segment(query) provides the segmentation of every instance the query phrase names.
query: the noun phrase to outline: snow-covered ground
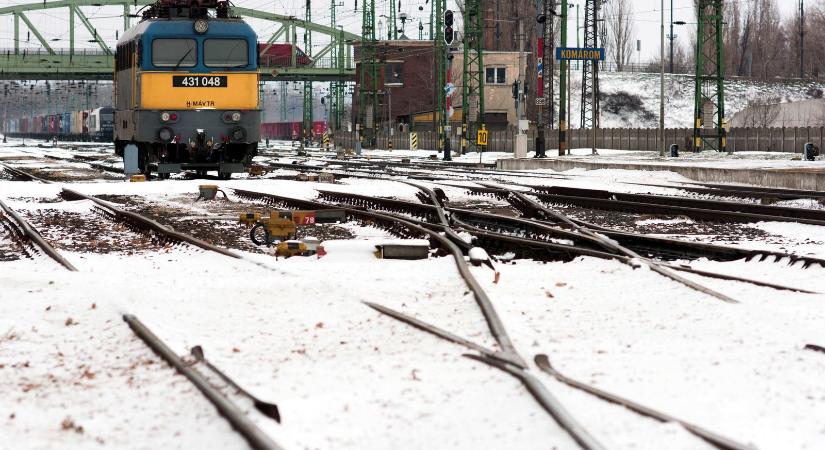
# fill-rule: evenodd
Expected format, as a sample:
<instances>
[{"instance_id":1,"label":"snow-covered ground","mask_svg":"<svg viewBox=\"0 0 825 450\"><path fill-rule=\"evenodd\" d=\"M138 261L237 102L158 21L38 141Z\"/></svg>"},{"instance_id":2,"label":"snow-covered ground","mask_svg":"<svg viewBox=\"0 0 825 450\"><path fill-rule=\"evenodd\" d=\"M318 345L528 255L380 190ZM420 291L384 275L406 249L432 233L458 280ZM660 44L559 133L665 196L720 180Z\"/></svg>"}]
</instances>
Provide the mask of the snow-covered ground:
<instances>
[{"instance_id":1,"label":"snow-covered ground","mask_svg":"<svg viewBox=\"0 0 825 450\"><path fill-rule=\"evenodd\" d=\"M0 449L81 448L246 448L245 443L191 384L153 354L120 319L123 313L135 314L182 356L194 345L202 345L209 359L252 393L278 404L284 421L280 426L243 403L252 420L287 449L485 448L542 449L578 448L513 377L461 356L468 351L383 316L364 305L365 300L394 308L492 348L495 344L481 314L449 257L415 261L379 260L373 256L376 244L397 239L378 229L349 224L355 239L328 241L324 258L283 258L243 252L247 260L237 260L184 245L154 248L150 243L109 253L61 251L80 271L68 273L45 257L0 263ZM802 349L808 343L825 345L825 294L800 294L739 283L688 276L741 302L727 305L646 270L592 258L581 258L569 263L542 263L525 259L498 265L500 280L486 267L472 269L494 304L520 353L528 360L542 352L566 375L651 406L761 449L817 449L825 447L825 354ZM206 204L194 202L200 180L174 180L147 183L103 182L43 184L0 180L0 199L29 218L47 210L76 214L91 221L104 221L87 202L57 201L61 186L96 195L118 195L191 210L193 215L215 214ZM674 424L661 424L584 394L534 370L551 392L609 449L704 449L713 447ZM638 186L632 183L666 184L688 180L672 173L602 170L562 174L546 171L495 175L500 182L570 186L632 192L674 193L673 189ZM308 199L324 189L416 201L416 188L396 181L348 178L333 184L242 178L216 182L236 203L231 187ZM721 263L699 260L692 267L825 292L825 268L792 266L763 261ZM825 228L779 222L742 225L768 234L771 238L742 236L737 245L825 257ZM444 189L451 202L506 206L501 200L471 196L462 188L419 182ZM30 154L34 150L0 146L0 158ZM645 218L641 225L655 225L655 219Z\"/></svg>"}]
</instances>

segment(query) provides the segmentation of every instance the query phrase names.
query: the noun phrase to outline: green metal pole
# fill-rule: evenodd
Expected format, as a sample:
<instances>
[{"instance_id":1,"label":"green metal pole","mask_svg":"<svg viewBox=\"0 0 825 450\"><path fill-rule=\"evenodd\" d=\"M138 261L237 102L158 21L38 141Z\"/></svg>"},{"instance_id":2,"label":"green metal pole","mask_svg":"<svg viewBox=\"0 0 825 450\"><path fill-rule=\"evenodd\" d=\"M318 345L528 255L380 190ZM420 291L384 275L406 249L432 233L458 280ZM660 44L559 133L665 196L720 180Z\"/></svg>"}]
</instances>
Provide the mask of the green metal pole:
<instances>
[{"instance_id":1,"label":"green metal pole","mask_svg":"<svg viewBox=\"0 0 825 450\"><path fill-rule=\"evenodd\" d=\"M432 1L430 5L431 7L430 14L429 31L429 35L428 35L430 40L434 39L434 19L435 5L435 1Z\"/></svg>"},{"instance_id":2,"label":"green metal pole","mask_svg":"<svg viewBox=\"0 0 825 450\"><path fill-rule=\"evenodd\" d=\"M704 0L700 0L698 7L697 33L695 77L695 95L694 134L694 151L701 151L703 146L701 135L702 123L702 119L703 97L702 93L704 72L704 62L703 51L705 31L705 4Z\"/></svg>"},{"instance_id":3,"label":"green metal pole","mask_svg":"<svg viewBox=\"0 0 825 450\"><path fill-rule=\"evenodd\" d=\"M397 22L396 24L397 16L396 5L395 0L389 0L390 12L388 19L388 40L398 40L397 27Z\"/></svg>"},{"instance_id":4,"label":"green metal pole","mask_svg":"<svg viewBox=\"0 0 825 450\"><path fill-rule=\"evenodd\" d=\"M465 33L462 82L463 86L462 93L462 135L464 139L462 147L463 154L468 150L478 150L476 138L478 130L483 127L484 119L484 80L483 49L483 23L481 15L481 0L469 0L465 3L464 22Z\"/></svg>"},{"instance_id":5,"label":"green metal pole","mask_svg":"<svg viewBox=\"0 0 825 450\"><path fill-rule=\"evenodd\" d=\"M562 156L568 154L567 143L567 114L566 110L567 84L567 68L568 62L565 60L560 60L560 93L559 116L559 155ZM567 46L567 20L568 0L562 0L561 7L561 41L560 46L563 48Z\"/></svg>"},{"instance_id":6,"label":"green metal pole","mask_svg":"<svg viewBox=\"0 0 825 450\"><path fill-rule=\"evenodd\" d=\"M445 147L445 127L448 121L446 106L446 95L444 88L446 84L447 58L448 48L444 41L443 22L444 13L446 9L446 0L434 0L435 8L435 16L438 23L435 27L435 40L436 50L435 57L436 79L434 88L436 93L435 97L436 99L435 111L437 120L437 132L439 137L438 150L443 151ZM444 159L449 160L451 156L446 152Z\"/></svg>"},{"instance_id":7,"label":"green metal pole","mask_svg":"<svg viewBox=\"0 0 825 450\"><path fill-rule=\"evenodd\" d=\"M359 103L359 137L362 143L362 147L372 147L375 143L377 123L376 119L378 104L378 76L377 45L375 35L375 0L364 0L363 4L361 45L360 54L360 64Z\"/></svg>"},{"instance_id":8,"label":"green metal pole","mask_svg":"<svg viewBox=\"0 0 825 450\"><path fill-rule=\"evenodd\" d=\"M723 18L723 0L716 0L715 23L716 31L717 87L718 127L719 143L719 152L727 152L727 119L725 115L724 84L724 78L725 70L724 63Z\"/></svg>"},{"instance_id":9,"label":"green metal pole","mask_svg":"<svg viewBox=\"0 0 825 450\"><path fill-rule=\"evenodd\" d=\"M303 143L311 138L313 118L313 83L310 81L304 81L303 86L303 118L302 122L303 134ZM308 57L312 57L312 33L309 29L304 29L304 43L305 47L304 52ZM305 20L311 23L311 0L306 0L305 9Z\"/></svg>"},{"instance_id":10,"label":"green metal pole","mask_svg":"<svg viewBox=\"0 0 825 450\"><path fill-rule=\"evenodd\" d=\"M339 128L338 115L338 110L340 106L338 103L338 95L339 81L332 81L329 85L330 93L329 97L330 103L330 113L328 119L328 128L334 132ZM336 38L333 38L332 45L330 54L334 67L340 68L339 54L340 55L338 44L334 40ZM336 28L336 12L337 0L330 0L330 13L331 11L330 25L332 28Z\"/></svg>"}]
</instances>

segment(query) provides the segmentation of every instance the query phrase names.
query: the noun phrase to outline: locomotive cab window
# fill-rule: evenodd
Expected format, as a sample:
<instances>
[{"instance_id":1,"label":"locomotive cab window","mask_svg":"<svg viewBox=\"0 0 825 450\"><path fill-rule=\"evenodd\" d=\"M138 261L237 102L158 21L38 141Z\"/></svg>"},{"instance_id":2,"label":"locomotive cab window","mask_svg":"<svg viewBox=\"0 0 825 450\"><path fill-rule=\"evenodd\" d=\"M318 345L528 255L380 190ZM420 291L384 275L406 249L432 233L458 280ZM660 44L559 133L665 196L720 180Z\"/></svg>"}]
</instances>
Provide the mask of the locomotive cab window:
<instances>
[{"instance_id":1,"label":"locomotive cab window","mask_svg":"<svg viewBox=\"0 0 825 450\"><path fill-rule=\"evenodd\" d=\"M194 67L197 61L196 40L192 39L156 39L152 41L152 65L159 67Z\"/></svg>"},{"instance_id":2,"label":"locomotive cab window","mask_svg":"<svg viewBox=\"0 0 825 450\"><path fill-rule=\"evenodd\" d=\"M248 42L244 39L206 39L204 42L204 64L208 67L222 67L226 68L237 67L244 67L249 64L248 51Z\"/></svg>"}]
</instances>

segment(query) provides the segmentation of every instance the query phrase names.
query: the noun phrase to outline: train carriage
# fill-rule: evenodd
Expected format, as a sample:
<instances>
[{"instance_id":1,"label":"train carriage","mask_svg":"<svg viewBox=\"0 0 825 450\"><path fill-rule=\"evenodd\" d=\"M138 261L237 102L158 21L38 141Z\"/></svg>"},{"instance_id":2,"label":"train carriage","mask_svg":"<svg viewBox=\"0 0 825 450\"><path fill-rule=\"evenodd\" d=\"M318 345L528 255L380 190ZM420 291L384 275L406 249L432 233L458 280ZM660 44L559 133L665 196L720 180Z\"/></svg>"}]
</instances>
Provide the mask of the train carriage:
<instances>
[{"instance_id":1,"label":"train carriage","mask_svg":"<svg viewBox=\"0 0 825 450\"><path fill-rule=\"evenodd\" d=\"M257 151L260 132L260 115L258 91L259 75L257 67L257 36L249 25L240 19L231 17L228 2L220 0L159 0L147 10L142 21L123 34L116 50L114 132L116 154L123 156L126 145L133 144L138 148L138 167L147 175L154 171L164 178L170 173L192 170L199 172L218 171L219 177L228 178L232 173L244 171Z\"/></svg>"},{"instance_id":2,"label":"train carriage","mask_svg":"<svg viewBox=\"0 0 825 450\"><path fill-rule=\"evenodd\" d=\"M100 107L89 112L88 125L88 133L94 141L111 141L113 137L113 126L114 108L108 107Z\"/></svg>"}]
</instances>

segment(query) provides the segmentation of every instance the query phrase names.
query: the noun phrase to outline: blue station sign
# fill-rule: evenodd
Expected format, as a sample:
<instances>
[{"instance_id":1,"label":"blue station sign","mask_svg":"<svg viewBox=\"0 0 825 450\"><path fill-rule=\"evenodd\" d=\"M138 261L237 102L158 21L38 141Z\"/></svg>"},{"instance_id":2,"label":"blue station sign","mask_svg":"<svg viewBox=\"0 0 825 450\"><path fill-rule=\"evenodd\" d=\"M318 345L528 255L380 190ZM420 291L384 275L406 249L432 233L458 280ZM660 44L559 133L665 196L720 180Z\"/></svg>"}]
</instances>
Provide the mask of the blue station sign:
<instances>
[{"instance_id":1,"label":"blue station sign","mask_svg":"<svg viewBox=\"0 0 825 450\"><path fill-rule=\"evenodd\" d=\"M601 61L605 60L605 48L556 48L556 60L596 60Z\"/></svg>"}]
</instances>

